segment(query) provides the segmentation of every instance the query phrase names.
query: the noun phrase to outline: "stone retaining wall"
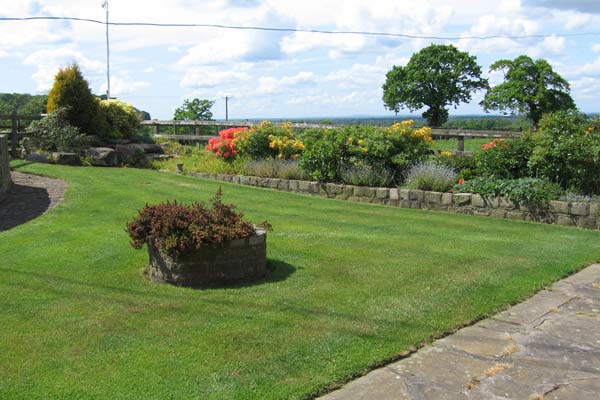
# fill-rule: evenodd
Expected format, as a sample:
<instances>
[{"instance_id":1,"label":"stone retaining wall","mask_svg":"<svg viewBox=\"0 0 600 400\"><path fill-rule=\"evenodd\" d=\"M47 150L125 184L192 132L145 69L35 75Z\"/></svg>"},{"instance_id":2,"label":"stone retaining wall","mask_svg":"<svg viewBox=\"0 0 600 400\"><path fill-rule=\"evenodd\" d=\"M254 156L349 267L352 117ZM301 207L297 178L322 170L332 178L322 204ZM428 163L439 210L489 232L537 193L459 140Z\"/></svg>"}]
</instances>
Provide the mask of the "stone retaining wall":
<instances>
[{"instance_id":1,"label":"stone retaining wall","mask_svg":"<svg viewBox=\"0 0 600 400\"><path fill-rule=\"evenodd\" d=\"M202 178L220 180L239 184L313 195L351 201L386 205L395 207L455 212L460 213L518 220L532 221L591 229L600 229L600 219L598 215L600 208L600 203L551 201L547 209L536 209L521 205L505 198L485 198L477 194L461 193L455 194L406 189L388 188L376 188L328 183L233 175L198 173L191 173L190 175Z\"/></svg>"},{"instance_id":2,"label":"stone retaining wall","mask_svg":"<svg viewBox=\"0 0 600 400\"><path fill-rule=\"evenodd\" d=\"M0 201L3 200L6 195L10 189L12 185L10 174L9 158L7 137L4 135L0 135Z\"/></svg>"}]
</instances>

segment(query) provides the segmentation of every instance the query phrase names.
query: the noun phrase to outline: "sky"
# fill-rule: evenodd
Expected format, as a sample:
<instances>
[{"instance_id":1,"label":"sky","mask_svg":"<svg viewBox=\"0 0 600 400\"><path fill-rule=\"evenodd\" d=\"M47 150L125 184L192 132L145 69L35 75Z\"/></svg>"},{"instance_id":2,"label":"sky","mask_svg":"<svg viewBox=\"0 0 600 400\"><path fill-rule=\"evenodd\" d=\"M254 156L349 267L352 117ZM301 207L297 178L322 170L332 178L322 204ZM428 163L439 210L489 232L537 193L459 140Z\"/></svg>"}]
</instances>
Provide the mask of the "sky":
<instances>
[{"instance_id":1,"label":"sky","mask_svg":"<svg viewBox=\"0 0 600 400\"><path fill-rule=\"evenodd\" d=\"M497 1L435 0L162 0L109 0L110 22L193 23L304 29L370 31L426 36L463 38L447 40L414 39L357 35L330 35L314 33L235 30L198 27L183 28L110 26L111 95L151 113L152 118L170 119L175 108L187 98L205 98L215 101L214 115L218 120L225 117L224 97L229 95L229 118L292 118L394 115L383 107L381 87L386 73L395 65L405 65L414 53L432 43L451 44L475 56L492 85L502 82L502 73L489 73L489 66L498 59L513 59L523 54L548 60L555 70L570 82L573 97L581 111L600 113L600 0L501 0ZM106 93L106 42L105 25L71 21L0 21L0 92L47 93L59 68L74 62L79 64L94 94ZM0 0L0 17L60 16L104 20L105 14L101 0ZM450 110L451 115L481 114L481 92L475 94L471 102ZM548 35L542 38L474 40L463 37L497 35ZM596 32L596 35L563 37L555 35Z\"/></svg>"}]
</instances>

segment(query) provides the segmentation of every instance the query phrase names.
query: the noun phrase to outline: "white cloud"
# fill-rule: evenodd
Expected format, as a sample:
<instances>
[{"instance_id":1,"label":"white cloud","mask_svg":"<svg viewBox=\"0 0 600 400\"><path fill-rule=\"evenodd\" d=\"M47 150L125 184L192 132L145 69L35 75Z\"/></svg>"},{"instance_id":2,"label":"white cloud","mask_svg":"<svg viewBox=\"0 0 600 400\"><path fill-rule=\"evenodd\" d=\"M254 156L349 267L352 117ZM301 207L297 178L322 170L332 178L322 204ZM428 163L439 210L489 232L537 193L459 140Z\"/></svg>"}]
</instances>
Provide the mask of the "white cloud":
<instances>
[{"instance_id":1,"label":"white cloud","mask_svg":"<svg viewBox=\"0 0 600 400\"><path fill-rule=\"evenodd\" d=\"M32 77L37 83L37 90L42 91L50 89L53 83L54 77L60 68L67 66L75 61L80 67L84 76L93 78L105 70L105 64L99 61L90 59L80 52L66 47L48 50L40 50L32 53L24 59L24 64L33 66L37 69Z\"/></svg>"},{"instance_id":2,"label":"white cloud","mask_svg":"<svg viewBox=\"0 0 600 400\"><path fill-rule=\"evenodd\" d=\"M256 90L256 94L279 94L294 88L295 90L299 89L298 86L310 85L316 83L317 76L311 72L306 72L304 71L292 76L285 76L281 78L269 77L259 77L259 85Z\"/></svg>"},{"instance_id":3,"label":"white cloud","mask_svg":"<svg viewBox=\"0 0 600 400\"><path fill-rule=\"evenodd\" d=\"M592 45L592 51L597 53L600 52L600 43L599 43Z\"/></svg>"},{"instance_id":4,"label":"white cloud","mask_svg":"<svg viewBox=\"0 0 600 400\"><path fill-rule=\"evenodd\" d=\"M181 86L185 88L197 89L198 88L211 88L223 85L234 85L237 83L250 79L250 75L244 71L225 70L221 68L208 66L210 67L194 67L186 70L181 81Z\"/></svg>"},{"instance_id":5,"label":"white cloud","mask_svg":"<svg viewBox=\"0 0 600 400\"><path fill-rule=\"evenodd\" d=\"M134 94L141 89L150 86L150 82L132 80L129 76L120 76L111 76L111 97L118 96ZM107 83L102 83L99 90L99 93L106 93L107 89Z\"/></svg>"}]
</instances>

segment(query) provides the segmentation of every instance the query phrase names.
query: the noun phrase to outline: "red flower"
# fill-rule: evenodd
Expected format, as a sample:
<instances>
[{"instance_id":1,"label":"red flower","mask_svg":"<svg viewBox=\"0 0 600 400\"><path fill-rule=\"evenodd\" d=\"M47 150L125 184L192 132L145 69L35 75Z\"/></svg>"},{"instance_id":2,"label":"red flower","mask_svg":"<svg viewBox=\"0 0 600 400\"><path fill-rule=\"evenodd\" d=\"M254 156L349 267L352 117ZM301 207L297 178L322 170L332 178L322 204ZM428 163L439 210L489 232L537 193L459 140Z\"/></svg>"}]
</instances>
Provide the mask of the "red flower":
<instances>
[{"instance_id":1,"label":"red flower","mask_svg":"<svg viewBox=\"0 0 600 400\"><path fill-rule=\"evenodd\" d=\"M459 179L458 182L458 184L462 185L465 184L465 180L463 179Z\"/></svg>"}]
</instances>

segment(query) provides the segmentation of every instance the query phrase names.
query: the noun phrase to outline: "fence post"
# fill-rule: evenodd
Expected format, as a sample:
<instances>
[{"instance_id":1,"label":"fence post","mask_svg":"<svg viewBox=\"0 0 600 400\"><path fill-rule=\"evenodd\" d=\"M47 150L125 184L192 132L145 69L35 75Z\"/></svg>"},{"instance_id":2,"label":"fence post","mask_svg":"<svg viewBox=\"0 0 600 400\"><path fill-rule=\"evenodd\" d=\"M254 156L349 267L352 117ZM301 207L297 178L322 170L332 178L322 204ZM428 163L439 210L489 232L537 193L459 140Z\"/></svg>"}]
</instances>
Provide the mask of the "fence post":
<instances>
[{"instance_id":1,"label":"fence post","mask_svg":"<svg viewBox=\"0 0 600 400\"><path fill-rule=\"evenodd\" d=\"M465 137L463 136L458 136L457 139L457 151L462 152L464 152L464 141Z\"/></svg>"},{"instance_id":2,"label":"fence post","mask_svg":"<svg viewBox=\"0 0 600 400\"><path fill-rule=\"evenodd\" d=\"M161 134L160 133L160 126L158 123L154 125L155 131L155 135Z\"/></svg>"},{"instance_id":3,"label":"fence post","mask_svg":"<svg viewBox=\"0 0 600 400\"><path fill-rule=\"evenodd\" d=\"M11 141L11 155L14 160L18 157L17 149L18 137L18 132L17 117L16 112L13 112L12 117Z\"/></svg>"}]
</instances>

